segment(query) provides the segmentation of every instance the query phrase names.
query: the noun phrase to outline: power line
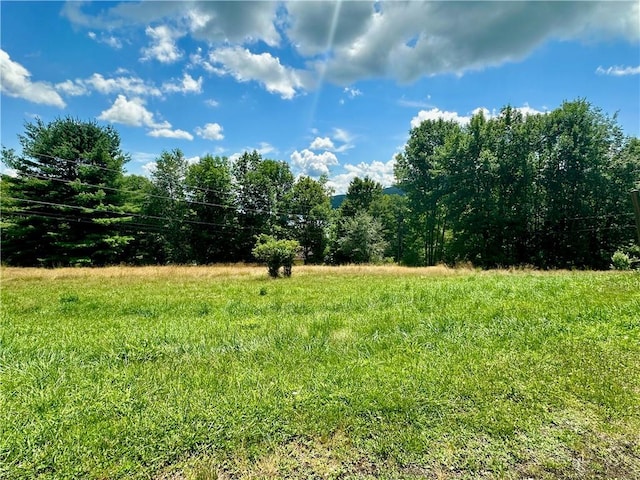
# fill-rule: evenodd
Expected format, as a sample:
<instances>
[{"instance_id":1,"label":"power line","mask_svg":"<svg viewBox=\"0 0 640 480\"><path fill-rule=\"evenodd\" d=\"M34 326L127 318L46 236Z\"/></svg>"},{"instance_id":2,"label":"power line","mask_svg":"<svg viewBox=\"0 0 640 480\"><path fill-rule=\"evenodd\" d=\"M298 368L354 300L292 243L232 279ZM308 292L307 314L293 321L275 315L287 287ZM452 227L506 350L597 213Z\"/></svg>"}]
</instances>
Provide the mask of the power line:
<instances>
[{"instance_id":1,"label":"power line","mask_svg":"<svg viewBox=\"0 0 640 480\"><path fill-rule=\"evenodd\" d=\"M222 227L246 230L253 230L253 228L239 225L222 224L184 219L175 219L168 217L155 216L155 215L140 214L132 212L120 212L112 210L103 209L58 203L35 200L13 197L3 197L9 200L26 202L33 204L67 208L85 211L90 210L88 213L109 213L118 215L122 215L126 217L132 216L147 219L163 220L169 222L187 223L191 224L207 226Z\"/></svg>"},{"instance_id":2,"label":"power line","mask_svg":"<svg viewBox=\"0 0 640 480\"><path fill-rule=\"evenodd\" d=\"M40 153L33 156L48 158L59 161L63 161L77 165L95 168L105 171L121 174L124 173L120 170L106 167L87 162L87 160L82 158L75 160ZM296 216L305 215L305 213L292 210L288 211L282 210L266 212L263 210L248 208L243 208L244 211L262 214L268 213L277 216ZM188 185L184 185L185 190L193 190L220 195L228 193L221 190L216 190L207 188ZM222 208L236 208L233 206L221 204L216 204L204 202L200 202L201 204L214 206ZM62 180L44 175L39 177L44 180ZM28 177L34 175L33 173L27 173L21 170L21 174ZM192 203L196 203L195 199L191 201L185 199L184 201L188 201ZM133 194L138 192L124 190ZM167 197L156 196L159 198L164 198L171 199ZM148 196L154 196L150 194Z\"/></svg>"},{"instance_id":3,"label":"power line","mask_svg":"<svg viewBox=\"0 0 640 480\"><path fill-rule=\"evenodd\" d=\"M31 217L39 217L57 219L77 223L96 225L96 221L75 217L70 217L63 214L59 214L52 212L44 212L33 210L22 209L18 208L4 213L9 215L22 214ZM146 224L127 221L127 222L118 223L118 227L135 227L148 229L148 231L159 233L166 230L165 226L157 224Z\"/></svg>"},{"instance_id":4,"label":"power line","mask_svg":"<svg viewBox=\"0 0 640 480\"><path fill-rule=\"evenodd\" d=\"M41 180L58 182L70 185L71 184L102 189L119 193L140 194L138 191L112 187L108 187L104 185L97 185L76 180L67 180L63 178L59 178L49 177L45 175L29 174L22 172L25 177ZM162 195L158 195L150 193L143 194L148 197L157 198L163 200L169 200L173 202L183 202L195 205L201 205L206 207L210 207L234 209L236 213L241 212L232 205L226 205L218 203L205 202L201 202L197 200L192 200L184 199L180 200ZM268 215L281 216L286 214L275 211L269 212L262 210L248 208L244 208L242 211L258 213L264 215ZM301 215L299 214L287 213L287 216Z\"/></svg>"}]
</instances>

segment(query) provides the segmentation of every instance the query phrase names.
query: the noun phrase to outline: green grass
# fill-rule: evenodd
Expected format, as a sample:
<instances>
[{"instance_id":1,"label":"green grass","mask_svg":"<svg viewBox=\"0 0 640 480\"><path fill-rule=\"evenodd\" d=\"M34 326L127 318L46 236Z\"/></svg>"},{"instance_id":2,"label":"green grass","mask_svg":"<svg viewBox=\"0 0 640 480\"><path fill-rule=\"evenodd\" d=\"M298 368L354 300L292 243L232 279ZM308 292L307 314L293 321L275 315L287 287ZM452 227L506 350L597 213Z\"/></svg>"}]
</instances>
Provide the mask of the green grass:
<instances>
[{"instance_id":1,"label":"green grass","mask_svg":"<svg viewBox=\"0 0 640 480\"><path fill-rule=\"evenodd\" d=\"M155 478L159 479L274 478L640 478L640 275L620 272L485 272L390 268L294 268L292 279L268 280L265 269L223 268L28 270L2 268L0 343L0 478Z\"/></svg>"}]
</instances>

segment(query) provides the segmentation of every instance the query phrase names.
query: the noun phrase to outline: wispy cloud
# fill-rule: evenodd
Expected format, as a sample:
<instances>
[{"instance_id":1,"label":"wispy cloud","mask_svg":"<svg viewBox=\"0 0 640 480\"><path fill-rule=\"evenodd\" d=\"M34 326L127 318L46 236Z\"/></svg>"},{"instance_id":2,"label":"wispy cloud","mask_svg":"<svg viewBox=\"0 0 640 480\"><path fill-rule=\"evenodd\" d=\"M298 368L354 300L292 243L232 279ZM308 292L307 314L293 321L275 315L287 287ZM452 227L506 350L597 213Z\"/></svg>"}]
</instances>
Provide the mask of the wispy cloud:
<instances>
[{"instance_id":1,"label":"wispy cloud","mask_svg":"<svg viewBox=\"0 0 640 480\"><path fill-rule=\"evenodd\" d=\"M618 76L639 75L640 73L640 66L633 67L631 66L624 67L622 66L613 66L606 68L598 66L595 73L602 75Z\"/></svg>"}]
</instances>

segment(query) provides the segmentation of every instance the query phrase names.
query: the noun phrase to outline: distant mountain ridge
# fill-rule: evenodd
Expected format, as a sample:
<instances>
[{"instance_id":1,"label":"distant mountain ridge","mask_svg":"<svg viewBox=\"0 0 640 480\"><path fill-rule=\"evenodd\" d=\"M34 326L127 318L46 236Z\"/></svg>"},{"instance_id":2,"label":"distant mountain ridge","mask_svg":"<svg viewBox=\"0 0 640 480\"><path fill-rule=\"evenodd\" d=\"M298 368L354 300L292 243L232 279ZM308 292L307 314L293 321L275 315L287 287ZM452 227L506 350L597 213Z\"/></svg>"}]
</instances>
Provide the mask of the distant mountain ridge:
<instances>
[{"instance_id":1,"label":"distant mountain ridge","mask_svg":"<svg viewBox=\"0 0 640 480\"><path fill-rule=\"evenodd\" d=\"M331 197L331 205L334 210L340 207L346 197L346 194L336 195ZM395 186L391 186L383 189L383 195L405 195L404 191Z\"/></svg>"}]
</instances>

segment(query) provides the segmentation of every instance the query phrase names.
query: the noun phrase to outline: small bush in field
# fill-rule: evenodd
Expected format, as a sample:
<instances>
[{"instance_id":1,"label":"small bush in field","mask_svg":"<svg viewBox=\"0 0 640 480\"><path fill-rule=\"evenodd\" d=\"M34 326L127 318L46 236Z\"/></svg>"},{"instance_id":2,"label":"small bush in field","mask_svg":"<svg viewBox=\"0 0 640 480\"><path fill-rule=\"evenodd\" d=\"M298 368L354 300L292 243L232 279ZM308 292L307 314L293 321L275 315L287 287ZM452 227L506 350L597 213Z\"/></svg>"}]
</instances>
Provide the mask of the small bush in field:
<instances>
[{"instance_id":1,"label":"small bush in field","mask_svg":"<svg viewBox=\"0 0 640 480\"><path fill-rule=\"evenodd\" d=\"M258 240L252 252L254 256L258 261L267 265L269 275L273 278L277 278L281 267L283 268L283 274L286 278L291 276L293 262L301 244L294 240L278 240L271 236L267 235L261 235Z\"/></svg>"},{"instance_id":2,"label":"small bush in field","mask_svg":"<svg viewBox=\"0 0 640 480\"><path fill-rule=\"evenodd\" d=\"M632 259L629 255L619 250L613 254L611 259L612 261L611 268L617 270L631 270Z\"/></svg>"}]
</instances>

